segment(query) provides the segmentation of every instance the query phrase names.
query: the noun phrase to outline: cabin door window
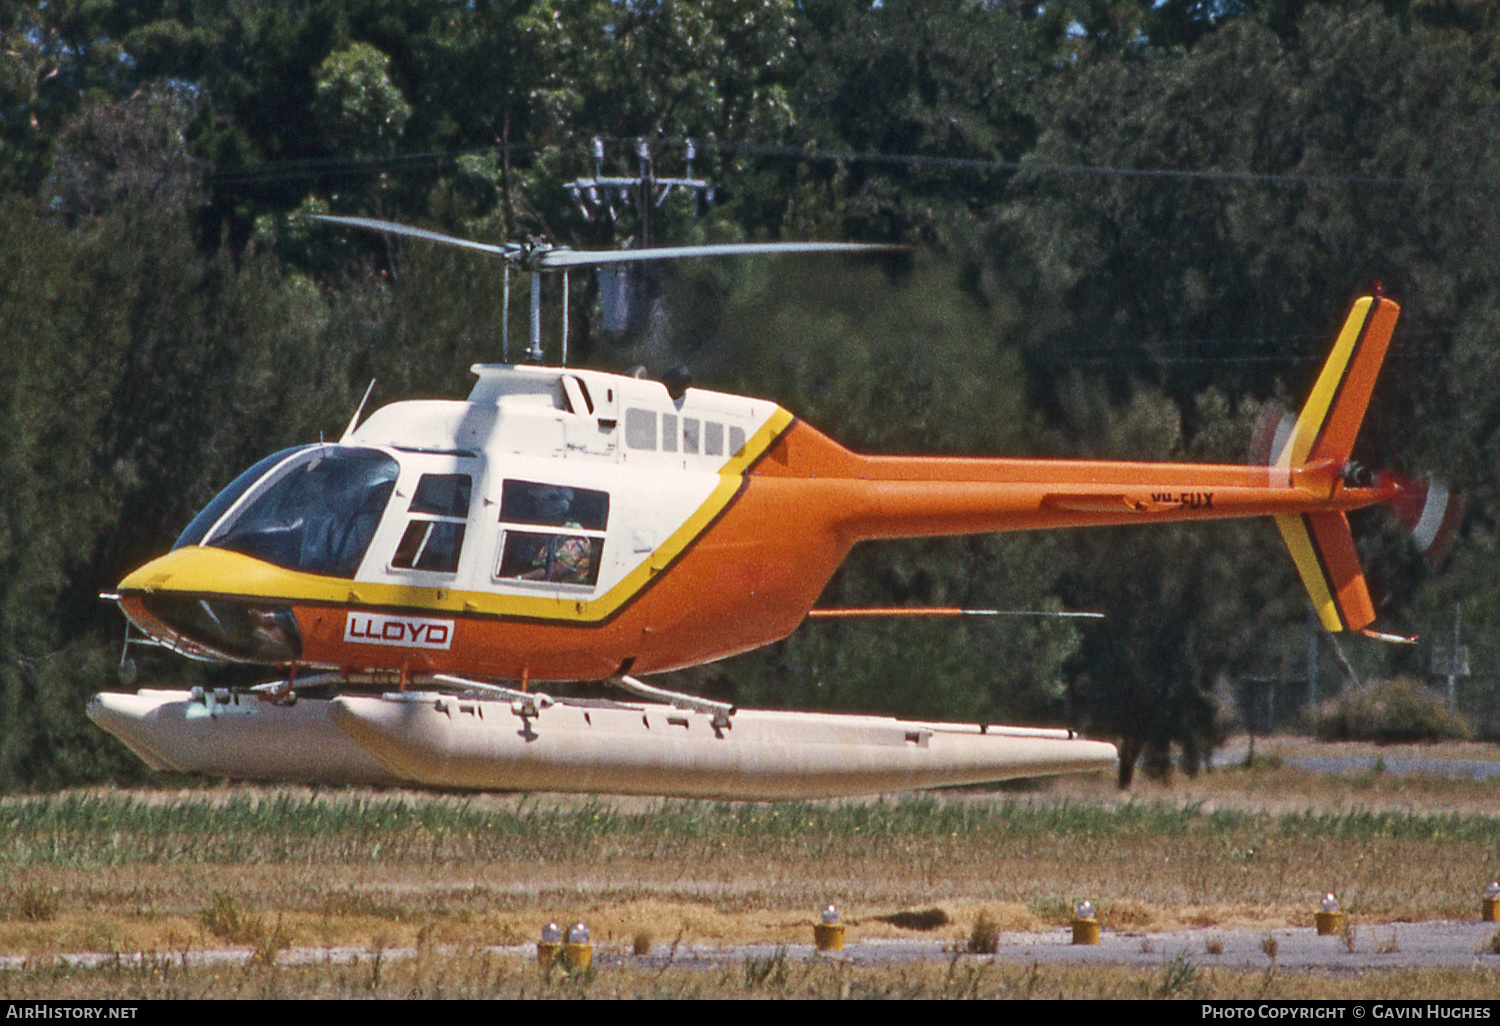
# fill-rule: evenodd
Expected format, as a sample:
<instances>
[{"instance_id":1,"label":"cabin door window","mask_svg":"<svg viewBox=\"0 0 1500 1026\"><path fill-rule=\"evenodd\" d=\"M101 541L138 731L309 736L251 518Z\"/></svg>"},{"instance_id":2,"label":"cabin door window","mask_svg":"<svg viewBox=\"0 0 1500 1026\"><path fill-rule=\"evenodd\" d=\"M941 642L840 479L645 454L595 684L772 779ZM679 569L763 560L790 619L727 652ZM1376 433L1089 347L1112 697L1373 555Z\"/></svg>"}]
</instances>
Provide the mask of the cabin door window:
<instances>
[{"instance_id":1,"label":"cabin door window","mask_svg":"<svg viewBox=\"0 0 1500 1026\"><path fill-rule=\"evenodd\" d=\"M472 478L466 474L428 474L421 477L409 508L409 521L391 563L393 568L452 574L457 571L464 537L472 489Z\"/></svg>"},{"instance_id":2,"label":"cabin door window","mask_svg":"<svg viewBox=\"0 0 1500 1026\"><path fill-rule=\"evenodd\" d=\"M539 482L508 480L503 483L500 516L502 531L500 556L495 573L496 579L544 582L592 587L598 580L610 499L606 492Z\"/></svg>"}]
</instances>

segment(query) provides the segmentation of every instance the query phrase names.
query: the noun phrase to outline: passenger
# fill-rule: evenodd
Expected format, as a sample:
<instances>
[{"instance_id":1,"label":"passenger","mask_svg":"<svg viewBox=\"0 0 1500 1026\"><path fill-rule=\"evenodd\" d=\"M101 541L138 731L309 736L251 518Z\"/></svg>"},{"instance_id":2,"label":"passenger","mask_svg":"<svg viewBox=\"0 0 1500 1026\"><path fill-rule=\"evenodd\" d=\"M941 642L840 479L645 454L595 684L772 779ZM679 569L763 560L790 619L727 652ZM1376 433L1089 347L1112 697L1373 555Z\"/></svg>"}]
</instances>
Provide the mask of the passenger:
<instances>
[{"instance_id":1,"label":"passenger","mask_svg":"<svg viewBox=\"0 0 1500 1026\"><path fill-rule=\"evenodd\" d=\"M587 538L570 535L554 535L538 547L527 571L520 575L522 579L581 584L588 584L591 550ZM549 487L535 490L530 497L537 522L575 528L582 527L578 522L569 520L568 516L573 497L573 490L563 487Z\"/></svg>"}]
</instances>

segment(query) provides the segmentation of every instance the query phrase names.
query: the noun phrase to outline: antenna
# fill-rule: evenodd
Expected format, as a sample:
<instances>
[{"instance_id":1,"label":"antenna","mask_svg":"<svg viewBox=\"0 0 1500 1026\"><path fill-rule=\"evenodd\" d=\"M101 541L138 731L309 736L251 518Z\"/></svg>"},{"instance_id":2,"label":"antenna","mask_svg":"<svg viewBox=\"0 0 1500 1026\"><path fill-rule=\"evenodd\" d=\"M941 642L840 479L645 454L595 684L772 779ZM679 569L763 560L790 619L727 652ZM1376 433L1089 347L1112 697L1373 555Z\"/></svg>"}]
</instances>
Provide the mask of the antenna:
<instances>
[{"instance_id":1,"label":"antenna","mask_svg":"<svg viewBox=\"0 0 1500 1026\"><path fill-rule=\"evenodd\" d=\"M371 394L376 383L376 379L372 378L359 404L343 434L340 439L341 444L351 436L357 425L361 414Z\"/></svg>"}]
</instances>

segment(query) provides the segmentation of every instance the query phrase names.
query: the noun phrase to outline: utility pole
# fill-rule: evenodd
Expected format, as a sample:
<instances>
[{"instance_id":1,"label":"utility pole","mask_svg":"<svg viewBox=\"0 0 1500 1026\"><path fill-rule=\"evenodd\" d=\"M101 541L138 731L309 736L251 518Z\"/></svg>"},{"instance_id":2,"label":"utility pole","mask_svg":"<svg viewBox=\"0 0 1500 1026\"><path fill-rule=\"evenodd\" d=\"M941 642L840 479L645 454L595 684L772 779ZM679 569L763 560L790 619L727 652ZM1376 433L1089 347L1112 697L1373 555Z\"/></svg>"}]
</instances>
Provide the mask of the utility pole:
<instances>
[{"instance_id":1,"label":"utility pole","mask_svg":"<svg viewBox=\"0 0 1500 1026\"><path fill-rule=\"evenodd\" d=\"M675 189L692 192L695 212L714 203L715 189L710 183L692 176L697 147L691 138L683 140L684 177L660 177L655 173L653 149L650 140L642 136L634 142L639 173L633 176L606 176L603 172L605 141L597 136L591 139L591 150L596 174L566 183L569 196L587 221L607 219L616 223L626 209L633 209L637 217L633 248L642 249L652 245L654 213ZM642 293L649 291L640 264L598 268L597 272L602 328L606 334L634 332L641 321Z\"/></svg>"}]
</instances>

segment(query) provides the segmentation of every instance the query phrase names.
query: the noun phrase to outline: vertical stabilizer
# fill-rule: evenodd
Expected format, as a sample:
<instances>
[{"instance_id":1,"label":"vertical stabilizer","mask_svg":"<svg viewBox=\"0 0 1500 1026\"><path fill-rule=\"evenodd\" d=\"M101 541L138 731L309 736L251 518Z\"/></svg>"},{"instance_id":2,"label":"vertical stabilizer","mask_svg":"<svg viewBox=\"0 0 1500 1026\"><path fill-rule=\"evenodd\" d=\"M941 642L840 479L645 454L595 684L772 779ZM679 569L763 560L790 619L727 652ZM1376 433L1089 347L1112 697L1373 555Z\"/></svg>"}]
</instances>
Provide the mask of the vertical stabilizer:
<instances>
[{"instance_id":1,"label":"vertical stabilizer","mask_svg":"<svg viewBox=\"0 0 1500 1026\"><path fill-rule=\"evenodd\" d=\"M1322 624L1328 631L1361 630L1375 619L1375 613L1346 517L1340 510L1321 513L1279 516L1275 519Z\"/></svg>"},{"instance_id":2,"label":"vertical stabilizer","mask_svg":"<svg viewBox=\"0 0 1500 1026\"><path fill-rule=\"evenodd\" d=\"M1356 302L1313 389L1277 459L1276 466L1291 468L1312 461L1330 459L1341 465L1349 459L1400 309L1394 301L1379 297L1363 297Z\"/></svg>"},{"instance_id":3,"label":"vertical stabilizer","mask_svg":"<svg viewBox=\"0 0 1500 1026\"><path fill-rule=\"evenodd\" d=\"M1400 309L1393 301L1379 297L1363 297L1356 302L1309 397L1275 459L1275 466L1291 470L1311 462L1332 462L1341 469L1348 462ZM1322 625L1330 631L1364 630L1376 617L1346 516L1339 510L1275 517Z\"/></svg>"}]
</instances>

